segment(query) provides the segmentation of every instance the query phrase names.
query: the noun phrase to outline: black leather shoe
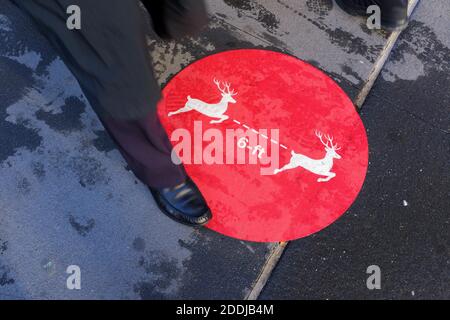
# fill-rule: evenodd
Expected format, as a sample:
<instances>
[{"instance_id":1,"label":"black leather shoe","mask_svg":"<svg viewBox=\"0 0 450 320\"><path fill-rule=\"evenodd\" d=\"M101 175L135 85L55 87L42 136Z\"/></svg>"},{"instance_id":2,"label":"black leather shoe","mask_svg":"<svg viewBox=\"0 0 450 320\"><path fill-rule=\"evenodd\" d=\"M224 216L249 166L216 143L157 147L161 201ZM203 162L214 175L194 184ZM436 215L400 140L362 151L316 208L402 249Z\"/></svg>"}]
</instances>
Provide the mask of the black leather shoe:
<instances>
[{"instance_id":1,"label":"black leather shoe","mask_svg":"<svg viewBox=\"0 0 450 320\"><path fill-rule=\"evenodd\" d=\"M367 12L367 8L372 5L378 5L381 10L381 24L383 29L390 31L402 30L408 25L408 0L336 0L337 5L350 15L359 16L368 16Z\"/></svg>"},{"instance_id":2,"label":"black leather shoe","mask_svg":"<svg viewBox=\"0 0 450 320\"><path fill-rule=\"evenodd\" d=\"M180 223L191 226L204 226L212 217L211 212L205 200L197 187L192 180L188 178L186 182L174 187L161 189L149 188L157 204L164 214L165 214L172 219Z\"/></svg>"}]
</instances>

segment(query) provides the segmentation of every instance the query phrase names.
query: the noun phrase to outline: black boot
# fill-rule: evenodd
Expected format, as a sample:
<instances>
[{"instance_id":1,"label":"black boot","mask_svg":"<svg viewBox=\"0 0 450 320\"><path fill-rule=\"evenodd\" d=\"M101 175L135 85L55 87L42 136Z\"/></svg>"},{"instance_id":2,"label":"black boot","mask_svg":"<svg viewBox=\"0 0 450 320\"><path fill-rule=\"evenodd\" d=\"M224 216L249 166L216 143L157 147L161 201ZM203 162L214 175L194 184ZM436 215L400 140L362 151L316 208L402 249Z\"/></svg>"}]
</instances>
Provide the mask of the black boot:
<instances>
[{"instance_id":1,"label":"black boot","mask_svg":"<svg viewBox=\"0 0 450 320\"><path fill-rule=\"evenodd\" d=\"M191 226L204 226L212 217L211 212L205 200L197 187L192 180L188 178L186 182L172 188L165 188L161 189L149 188L157 204L164 214L165 214L172 219L180 223Z\"/></svg>"},{"instance_id":2,"label":"black boot","mask_svg":"<svg viewBox=\"0 0 450 320\"><path fill-rule=\"evenodd\" d=\"M382 28L388 31L392 31L404 29L408 23L408 17L407 13L408 5L408 0L335 0L339 7L351 15L362 16L368 16L367 11L368 6L377 5L381 8L381 22Z\"/></svg>"}]
</instances>

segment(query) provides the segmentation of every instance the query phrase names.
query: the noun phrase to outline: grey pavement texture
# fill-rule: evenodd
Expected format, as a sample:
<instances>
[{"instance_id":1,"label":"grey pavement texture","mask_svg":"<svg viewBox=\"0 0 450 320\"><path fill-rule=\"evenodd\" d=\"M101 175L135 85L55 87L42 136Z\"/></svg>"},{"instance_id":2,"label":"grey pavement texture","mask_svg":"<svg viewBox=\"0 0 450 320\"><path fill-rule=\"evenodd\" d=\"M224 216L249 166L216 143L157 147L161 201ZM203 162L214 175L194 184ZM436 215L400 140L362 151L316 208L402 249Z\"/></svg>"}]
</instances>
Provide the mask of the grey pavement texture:
<instances>
[{"instance_id":1,"label":"grey pavement texture","mask_svg":"<svg viewBox=\"0 0 450 320\"><path fill-rule=\"evenodd\" d=\"M127 169L124 161L94 114L74 78L27 17L23 16L8 0L0 2L0 188L0 298L63 299L139 299L168 298L243 299L250 291L274 245L243 242L222 236L206 229L196 230L178 225L160 214L147 189ZM318 235L291 243L263 294L262 298L345 297L337 292L342 282L349 294L371 297L364 289L366 263L372 255L374 260L398 262L390 273L408 272L405 263L412 263L422 281L411 290L407 278L395 283L405 296L412 290L432 290L436 296L448 296L448 279L444 284L445 268L448 264L448 233L442 233L448 225L448 171L442 170L448 163L448 105L444 99L421 97L423 101L414 100L413 94L439 91L442 82L448 81L448 29L434 17L440 4L421 9L410 29L404 36L375 89L385 102L372 96L364 108L363 116L369 131L372 160L368 180L355 206L337 223ZM200 36L176 42L165 42L149 37L149 47L161 85L190 63L204 56L229 49L244 48L266 48L292 54L317 66L334 78L353 99L363 86L387 38L386 34L367 30L362 19L349 17L327 0L209 0L211 23ZM82 291L66 290L66 268L74 263L82 268ZM410 202L410 207L402 207L403 198ZM434 240L427 238L425 230L430 231ZM350 249L359 260L354 260L348 253ZM349 273L339 279L340 271ZM425 89L428 79L434 83ZM410 88L419 81L418 88ZM417 233L416 239L409 231Z\"/></svg>"},{"instance_id":2,"label":"grey pavement texture","mask_svg":"<svg viewBox=\"0 0 450 320\"><path fill-rule=\"evenodd\" d=\"M370 152L370 165L365 185L358 199L349 211L336 223L327 229L309 238L291 243L260 298L264 299L450 299L450 90L450 31L448 24L449 3L435 0L421 2L408 29L403 34L362 110L361 115L368 132ZM382 275L381 290L368 290L366 286L366 268L371 265L379 265Z\"/></svg>"}]
</instances>

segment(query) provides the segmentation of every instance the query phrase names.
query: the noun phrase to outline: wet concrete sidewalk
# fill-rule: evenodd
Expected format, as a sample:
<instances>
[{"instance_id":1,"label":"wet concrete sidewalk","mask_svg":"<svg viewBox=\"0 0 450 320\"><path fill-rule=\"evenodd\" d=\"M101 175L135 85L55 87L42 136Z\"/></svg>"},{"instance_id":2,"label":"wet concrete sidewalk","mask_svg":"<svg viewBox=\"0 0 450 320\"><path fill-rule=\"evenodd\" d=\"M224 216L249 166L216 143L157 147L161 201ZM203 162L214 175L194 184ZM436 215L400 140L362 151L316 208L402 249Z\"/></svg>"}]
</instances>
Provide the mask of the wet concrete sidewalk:
<instances>
[{"instance_id":1,"label":"wet concrete sidewalk","mask_svg":"<svg viewBox=\"0 0 450 320\"><path fill-rule=\"evenodd\" d=\"M8 1L0 3L0 166L0 298L67 299L148 299L157 298L244 299L252 292L264 265L278 245L249 243L227 238L208 230L194 230L174 223L160 214L146 187L136 180L96 117L71 74L27 18ZM444 99L424 113L420 100L411 107L411 83L428 83L434 68L440 72L434 83L448 80L447 62L448 34L428 10L424 9L403 38L378 83L374 94L363 109L363 117L369 129L369 137L379 149L372 149L372 166L367 185L355 206L333 226L315 236L291 243L263 294L264 298L314 298L313 292L325 292L320 297L337 296L336 281L313 271L322 265L339 267L353 279L345 289L354 294L371 295L359 287L365 284L365 269L371 253L365 245L354 249L353 254L368 257L360 262L346 260L348 270L339 258L319 255L325 241L327 250L340 247L339 238L352 239L348 233L363 237L355 241L360 244L369 235L356 233L352 228L371 230L372 240L384 242L383 235L399 228L400 218L392 219L391 211L398 201L388 199L414 183L412 171L398 171L396 182L380 187L379 176L384 177L393 164L403 162L405 157L412 159L417 153L434 150L437 157L429 161L423 156L423 170L432 170L437 163L448 164L448 105ZM298 1L294 0L209 0L211 24L199 37L175 43L148 40L161 86L189 63L212 53L239 48L266 48L292 54L317 66L332 76L353 99L363 88L388 38L387 34L367 30L364 20L347 16L329 0ZM449 176L425 175L427 193L415 189L405 196L410 203L420 192L426 197L433 195L439 206L427 206L437 211L432 220L424 218L423 206L398 209L416 208L413 217L422 219L437 237L448 223L448 215L443 211L448 205ZM436 259L418 267L418 272L429 265L439 270L437 281L441 281L448 263L448 232L436 244ZM79 292L66 289L66 267L74 264L81 267L83 288ZM394 247L403 267L405 252L417 256L419 240L407 247L398 239ZM322 287L306 286L311 291L299 291L306 278L313 279L315 274ZM411 153L402 154L397 144L414 137L418 143L407 145ZM440 288L433 282L426 290L446 290L445 283ZM387 260L385 247L378 252L379 261ZM429 140L419 140L422 132L429 129ZM387 133L393 144L383 143ZM412 291L399 281L402 290ZM429 84L429 90L438 90L437 86ZM376 92L386 100L375 99Z\"/></svg>"}]
</instances>

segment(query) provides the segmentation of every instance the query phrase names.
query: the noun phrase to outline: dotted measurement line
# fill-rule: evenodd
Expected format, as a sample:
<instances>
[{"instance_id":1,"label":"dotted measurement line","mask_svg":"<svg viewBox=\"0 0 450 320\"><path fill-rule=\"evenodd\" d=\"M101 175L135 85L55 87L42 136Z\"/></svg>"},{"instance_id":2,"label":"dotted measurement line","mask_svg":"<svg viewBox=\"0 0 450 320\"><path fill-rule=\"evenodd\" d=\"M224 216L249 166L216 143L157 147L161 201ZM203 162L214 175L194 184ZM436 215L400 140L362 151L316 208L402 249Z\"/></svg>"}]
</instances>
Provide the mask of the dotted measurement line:
<instances>
[{"instance_id":1,"label":"dotted measurement line","mask_svg":"<svg viewBox=\"0 0 450 320\"><path fill-rule=\"evenodd\" d=\"M288 147L282 144L278 141L274 139L269 139L269 137L261 133L257 130L245 124L244 124L237 120L233 119L234 120L232 121L248 130L250 130L256 134L267 140L269 140L273 143L277 145L281 145L279 146L288 151Z\"/></svg>"}]
</instances>

